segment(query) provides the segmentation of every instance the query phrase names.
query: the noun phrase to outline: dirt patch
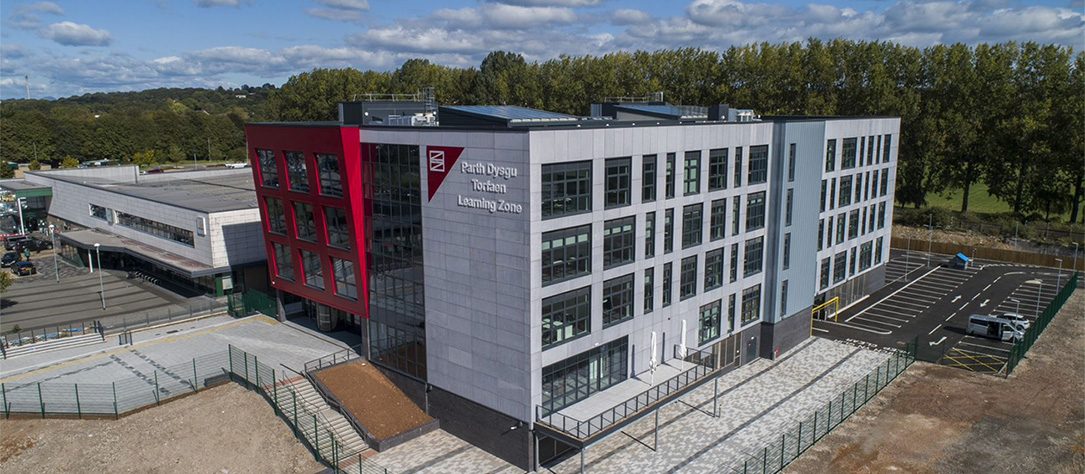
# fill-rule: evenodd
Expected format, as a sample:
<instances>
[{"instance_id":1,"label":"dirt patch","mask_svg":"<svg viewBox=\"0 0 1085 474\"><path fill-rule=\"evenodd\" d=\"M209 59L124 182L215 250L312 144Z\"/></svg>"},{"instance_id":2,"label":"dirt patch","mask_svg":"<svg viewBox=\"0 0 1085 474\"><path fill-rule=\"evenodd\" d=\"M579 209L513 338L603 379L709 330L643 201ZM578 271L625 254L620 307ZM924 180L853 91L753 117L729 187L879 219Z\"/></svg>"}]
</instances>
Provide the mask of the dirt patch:
<instances>
[{"instance_id":1,"label":"dirt patch","mask_svg":"<svg viewBox=\"0 0 1085 474\"><path fill-rule=\"evenodd\" d=\"M0 472L132 472L149 473L182 472L246 473L280 472L285 473L315 473L325 469L293 435L291 429L275 415L272 408L262 397L235 384L229 383L115 420L39 419L16 419L0 421Z\"/></svg>"},{"instance_id":2,"label":"dirt patch","mask_svg":"<svg viewBox=\"0 0 1085 474\"><path fill-rule=\"evenodd\" d=\"M427 423L432 420L397 387L376 368L367 362L355 361L319 371L315 375L318 380L327 387L349 412L377 439L384 440Z\"/></svg>"},{"instance_id":3,"label":"dirt patch","mask_svg":"<svg viewBox=\"0 0 1085 474\"><path fill-rule=\"evenodd\" d=\"M927 473L955 472L1085 473L1085 307L1085 292L1077 291L1009 379L924 363L916 363L873 400L789 466L787 473L826 472L876 473L891 471Z\"/></svg>"}]
</instances>

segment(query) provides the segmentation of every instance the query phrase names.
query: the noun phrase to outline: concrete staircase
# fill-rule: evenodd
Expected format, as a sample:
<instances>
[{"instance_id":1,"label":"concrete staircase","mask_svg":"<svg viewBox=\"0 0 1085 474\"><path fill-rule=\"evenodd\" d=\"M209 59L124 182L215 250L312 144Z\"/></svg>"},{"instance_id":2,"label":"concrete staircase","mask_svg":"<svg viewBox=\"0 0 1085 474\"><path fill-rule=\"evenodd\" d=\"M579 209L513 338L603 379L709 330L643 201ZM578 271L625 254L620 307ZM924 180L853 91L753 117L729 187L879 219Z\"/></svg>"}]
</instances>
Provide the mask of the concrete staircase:
<instances>
[{"instance_id":1,"label":"concrete staircase","mask_svg":"<svg viewBox=\"0 0 1085 474\"><path fill-rule=\"evenodd\" d=\"M285 385L297 394L299 406L303 404L312 412L325 419L332 432L340 444L339 449L341 464L356 463L357 456L367 457L372 454L367 443L344 416L327 404L320 394L306 378L298 377L290 381ZM293 401L280 400L280 409L288 410Z\"/></svg>"},{"instance_id":2,"label":"concrete staircase","mask_svg":"<svg viewBox=\"0 0 1085 474\"><path fill-rule=\"evenodd\" d=\"M5 348L4 355L7 359L23 355L77 347L95 344L103 341L103 337L95 332L90 333L77 336L66 337L39 342Z\"/></svg>"}]
</instances>

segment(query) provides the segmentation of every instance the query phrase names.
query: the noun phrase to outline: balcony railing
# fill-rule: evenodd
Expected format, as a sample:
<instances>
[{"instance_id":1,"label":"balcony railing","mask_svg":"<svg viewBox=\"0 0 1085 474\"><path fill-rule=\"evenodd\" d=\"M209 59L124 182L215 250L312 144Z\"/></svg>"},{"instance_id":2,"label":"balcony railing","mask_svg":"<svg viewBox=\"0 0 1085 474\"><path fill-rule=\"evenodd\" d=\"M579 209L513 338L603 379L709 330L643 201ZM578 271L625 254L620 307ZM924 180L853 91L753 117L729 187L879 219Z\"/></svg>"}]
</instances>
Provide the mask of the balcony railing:
<instances>
[{"instance_id":1,"label":"balcony railing","mask_svg":"<svg viewBox=\"0 0 1085 474\"><path fill-rule=\"evenodd\" d=\"M304 372L308 373L317 370L353 360L362 358L362 354L365 348L363 344L359 344L343 350L309 361L304 364Z\"/></svg>"}]
</instances>

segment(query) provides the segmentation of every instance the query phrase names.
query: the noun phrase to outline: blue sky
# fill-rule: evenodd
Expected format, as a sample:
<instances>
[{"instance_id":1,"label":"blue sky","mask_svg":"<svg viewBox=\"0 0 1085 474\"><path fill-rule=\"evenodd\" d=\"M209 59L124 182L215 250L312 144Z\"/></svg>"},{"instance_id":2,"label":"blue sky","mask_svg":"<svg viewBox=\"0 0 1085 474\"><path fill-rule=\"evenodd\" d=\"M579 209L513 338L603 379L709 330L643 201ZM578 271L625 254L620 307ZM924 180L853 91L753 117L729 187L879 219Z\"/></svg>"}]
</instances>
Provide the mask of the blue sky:
<instances>
[{"instance_id":1,"label":"blue sky","mask_svg":"<svg viewBox=\"0 0 1085 474\"><path fill-rule=\"evenodd\" d=\"M531 60L543 60L563 54L600 54L620 50L695 47L720 50L752 42L801 41L810 37L893 41L916 46L958 42L1034 41L1067 45L1080 51L1085 44L1085 14L1082 0L807 0L638 0L459 0L442 2L413 0L129 0L23 1L4 0L0 7L0 99L25 96L23 76L30 75L32 97L60 97L98 91L137 90L154 87L210 87L283 82L293 74L321 66L389 70L416 56L451 66L476 66L489 50L515 50Z\"/></svg>"}]
</instances>

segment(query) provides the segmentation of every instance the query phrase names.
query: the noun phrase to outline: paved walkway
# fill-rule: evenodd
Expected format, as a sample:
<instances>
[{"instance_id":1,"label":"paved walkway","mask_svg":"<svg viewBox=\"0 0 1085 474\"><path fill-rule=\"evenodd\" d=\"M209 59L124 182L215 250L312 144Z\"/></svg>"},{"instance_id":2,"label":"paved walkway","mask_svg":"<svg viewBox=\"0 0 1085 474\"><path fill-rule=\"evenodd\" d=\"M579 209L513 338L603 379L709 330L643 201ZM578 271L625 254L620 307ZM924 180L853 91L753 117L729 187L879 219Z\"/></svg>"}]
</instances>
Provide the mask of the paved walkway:
<instances>
[{"instance_id":1,"label":"paved walkway","mask_svg":"<svg viewBox=\"0 0 1085 474\"><path fill-rule=\"evenodd\" d=\"M523 471L484 451L442 430L437 430L403 444L377 454L372 459L390 471L398 474L437 473L459 474L464 473L514 473Z\"/></svg>"}]
</instances>

